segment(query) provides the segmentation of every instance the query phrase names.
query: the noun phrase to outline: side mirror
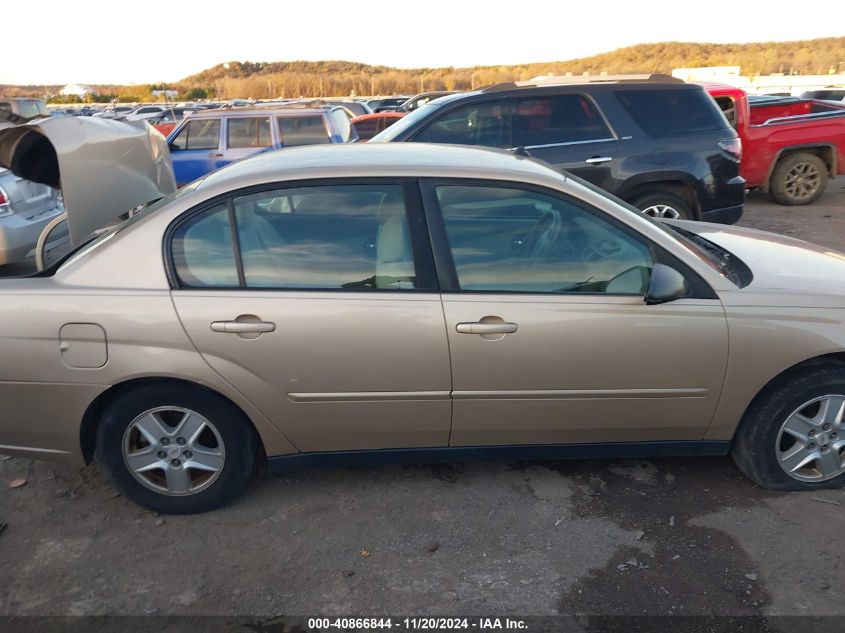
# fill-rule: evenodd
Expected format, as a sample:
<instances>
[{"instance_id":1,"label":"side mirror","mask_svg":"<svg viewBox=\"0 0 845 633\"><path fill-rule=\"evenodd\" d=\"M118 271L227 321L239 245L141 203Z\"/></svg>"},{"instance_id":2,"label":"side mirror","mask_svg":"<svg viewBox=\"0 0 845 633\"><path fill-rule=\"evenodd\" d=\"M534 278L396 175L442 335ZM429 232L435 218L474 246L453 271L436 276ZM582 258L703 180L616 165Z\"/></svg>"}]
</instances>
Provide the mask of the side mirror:
<instances>
[{"instance_id":1,"label":"side mirror","mask_svg":"<svg viewBox=\"0 0 845 633\"><path fill-rule=\"evenodd\" d=\"M673 268L664 264L656 263L652 269L648 287L645 297L645 303L649 305L659 304L674 301L682 298L686 296L688 289L686 280L682 274Z\"/></svg>"}]
</instances>

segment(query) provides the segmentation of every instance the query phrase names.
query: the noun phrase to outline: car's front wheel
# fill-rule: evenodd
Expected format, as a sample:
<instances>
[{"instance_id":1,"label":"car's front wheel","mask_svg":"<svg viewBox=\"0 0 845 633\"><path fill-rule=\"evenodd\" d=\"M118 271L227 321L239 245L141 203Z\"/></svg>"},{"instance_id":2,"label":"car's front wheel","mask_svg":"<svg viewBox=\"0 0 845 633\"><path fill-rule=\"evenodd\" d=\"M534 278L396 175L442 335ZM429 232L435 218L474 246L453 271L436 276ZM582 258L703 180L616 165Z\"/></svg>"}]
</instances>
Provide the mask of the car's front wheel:
<instances>
[{"instance_id":1,"label":"car's front wheel","mask_svg":"<svg viewBox=\"0 0 845 633\"><path fill-rule=\"evenodd\" d=\"M807 490L845 486L845 375L845 367L831 364L806 368L796 372L769 389L750 407L735 436L732 455L739 468L756 483L766 488L785 490Z\"/></svg>"},{"instance_id":2,"label":"car's front wheel","mask_svg":"<svg viewBox=\"0 0 845 633\"><path fill-rule=\"evenodd\" d=\"M107 407L98 429L96 457L115 486L126 496L139 504L161 513L178 514L204 512L221 506L233 499L244 487L254 469L258 448L256 433L240 411L227 400L207 390L169 384L162 385L150 384L121 393Z\"/></svg>"}]
</instances>

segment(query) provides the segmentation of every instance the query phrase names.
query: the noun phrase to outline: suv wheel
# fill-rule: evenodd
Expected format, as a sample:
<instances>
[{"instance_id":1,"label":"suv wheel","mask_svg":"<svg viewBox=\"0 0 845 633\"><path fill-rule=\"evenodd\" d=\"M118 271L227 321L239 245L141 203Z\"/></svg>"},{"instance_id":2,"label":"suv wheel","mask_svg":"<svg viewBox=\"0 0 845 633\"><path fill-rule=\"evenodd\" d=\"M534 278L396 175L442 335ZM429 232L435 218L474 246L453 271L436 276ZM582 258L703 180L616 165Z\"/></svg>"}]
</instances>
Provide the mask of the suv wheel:
<instances>
[{"instance_id":1,"label":"suv wheel","mask_svg":"<svg viewBox=\"0 0 845 633\"><path fill-rule=\"evenodd\" d=\"M681 198L673 194L666 192L656 191L644 194L635 199L632 204L639 209L645 214L655 218L681 219L685 219L689 220L694 219L694 214L688 203Z\"/></svg>"},{"instance_id":2,"label":"suv wheel","mask_svg":"<svg viewBox=\"0 0 845 633\"><path fill-rule=\"evenodd\" d=\"M826 164L819 156L809 153L795 153L780 159L772 173L770 185L771 196L780 204L789 206L810 204L818 198L825 190L828 179L828 169Z\"/></svg>"},{"instance_id":3,"label":"suv wheel","mask_svg":"<svg viewBox=\"0 0 845 633\"><path fill-rule=\"evenodd\" d=\"M765 488L785 490L806 490L842 487L845 483L845 393L845 367L832 365L812 367L795 374L769 392L749 409L735 436L732 455L739 468L754 482Z\"/></svg>"},{"instance_id":4,"label":"suv wheel","mask_svg":"<svg viewBox=\"0 0 845 633\"><path fill-rule=\"evenodd\" d=\"M141 505L161 513L182 514L202 512L214 509L230 501L243 489L254 469L258 452L258 437L239 409L213 392L171 385L148 385L118 395L105 412L98 429L96 456L113 484L127 497Z\"/></svg>"}]
</instances>

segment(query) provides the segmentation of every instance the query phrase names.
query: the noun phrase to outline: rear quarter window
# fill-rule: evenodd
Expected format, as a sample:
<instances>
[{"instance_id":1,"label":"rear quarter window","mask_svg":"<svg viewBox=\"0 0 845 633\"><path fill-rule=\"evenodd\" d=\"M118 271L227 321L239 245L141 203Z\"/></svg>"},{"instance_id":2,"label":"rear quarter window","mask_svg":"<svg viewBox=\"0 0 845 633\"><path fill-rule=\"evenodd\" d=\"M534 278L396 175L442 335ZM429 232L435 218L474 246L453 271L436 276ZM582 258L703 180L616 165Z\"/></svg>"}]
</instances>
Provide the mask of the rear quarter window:
<instances>
[{"instance_id":1,"label":"rear quarter window","mask_svg":"<svg viewBox=\"0 0 845 633\"><path fill-rule=\"evenodd\" d=\"M642 129L651 136L667 136L679 134L722 130L728 128L727 121L712 98L704 90L678 89L622 90L616 92L616 96L623 106Z\"/></svg>"}]
</instances>

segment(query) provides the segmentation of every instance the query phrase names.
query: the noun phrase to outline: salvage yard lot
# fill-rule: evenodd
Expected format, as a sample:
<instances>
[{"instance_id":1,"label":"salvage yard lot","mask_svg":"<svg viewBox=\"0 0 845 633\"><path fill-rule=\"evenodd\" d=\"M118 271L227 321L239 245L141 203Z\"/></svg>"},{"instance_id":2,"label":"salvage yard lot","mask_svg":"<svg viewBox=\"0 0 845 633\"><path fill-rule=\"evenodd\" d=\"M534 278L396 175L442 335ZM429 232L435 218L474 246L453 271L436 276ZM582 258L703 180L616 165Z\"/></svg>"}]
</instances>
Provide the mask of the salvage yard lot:
<instances>
[{"instance_id":1,"label":"salvage yard lot","mask_svg":"<svg viewBox=\"0 0 845 633\"><path fill-rule=\"evenodd\" d=\"M233 506L201 516L159 517L116 495L95 466L84 469L18 459L0 460L0 522L9 524L0 534L3 582L0 588L0 615L125 614L413 614L541 615L579 613L610 615L845 615L840 589L845 581L840 552L845 520L845 492L779 493L756 488L726 458L685 459L464 464L305 471L277 478L263 474ZM835 180L823 198L810 207L780 207L752 193L741 224L802 238L845 251L845 185ZM25 478L27 484L11 490L9 481Z\"/></svg>"}]
</instances>

